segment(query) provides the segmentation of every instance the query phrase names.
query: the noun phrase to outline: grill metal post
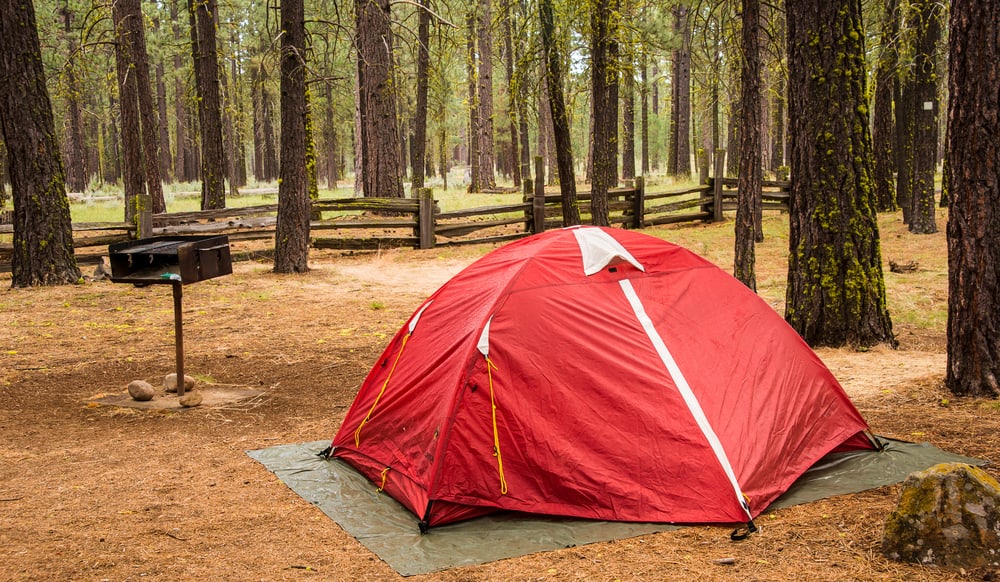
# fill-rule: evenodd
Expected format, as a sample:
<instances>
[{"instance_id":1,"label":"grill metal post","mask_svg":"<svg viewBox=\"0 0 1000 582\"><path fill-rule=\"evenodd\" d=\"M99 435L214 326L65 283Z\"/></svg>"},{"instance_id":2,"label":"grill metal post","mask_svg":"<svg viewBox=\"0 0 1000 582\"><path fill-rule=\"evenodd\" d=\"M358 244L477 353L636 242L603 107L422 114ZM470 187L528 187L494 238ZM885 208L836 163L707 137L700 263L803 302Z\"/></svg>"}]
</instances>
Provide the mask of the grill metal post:
<instances>
[{"instance_id":1,"label":"grill metal post","mask_svg":"<svg viewBox=\"0 0 1000 582\"><path fill-rule=\"evenodd\" d=\"M183 334L182 297L182 287L183 285L181 281L172 281L174 312L175 337L176 375L177 397L183 397L185 390L184 363Z\"/></svg>"}]
</instances>

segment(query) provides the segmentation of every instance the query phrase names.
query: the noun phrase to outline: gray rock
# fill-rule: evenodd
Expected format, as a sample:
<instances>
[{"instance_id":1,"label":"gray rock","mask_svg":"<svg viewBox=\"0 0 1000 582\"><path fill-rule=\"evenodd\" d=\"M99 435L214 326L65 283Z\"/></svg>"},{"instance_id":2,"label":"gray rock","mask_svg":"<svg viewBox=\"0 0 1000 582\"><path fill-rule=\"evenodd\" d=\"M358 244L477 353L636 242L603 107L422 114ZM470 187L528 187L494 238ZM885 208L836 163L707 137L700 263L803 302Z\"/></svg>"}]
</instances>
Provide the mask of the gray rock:
<instances>
[{"instance_id":1,"label":"gray rock","mask_svg":"<svg viewBox=\"0 0 1000 582\"><path fill-rule=\"evenodd\" d=\"M882 544L883 554L889 559L955 568L1000 567L1000 483L982 469L960 463L945 463L910 475L904 482L899 503L886 522Z\"/></svg>"},{"instance_id":2,"label":"gray rock","mask_svg":"<svg viewBox=\"0 0 1000 582\"><path fill-rule=\"evenodd\" d=\"M149 383L142 380L134 380L128 384L128 393L135 401L148 401L153 399L155 395L155 388Z\"/></svg>"},{"instance_id":3,"label":"gray rock","mask_svg":"<svg viewBox=\"0 0 1000 582\"><path fill-rule=\"evenodd\" d=\"M176 373L170 373L165 376L164 381L164 388L167 393L177 393L177 377ZM195 385L195 379L185 373L184 378L184 387L185 391L192 390Z\"/></svg>"},{"instance_id":4,"label":"gray rock","mask_svg":"<svg viewBox=\"0 0 1000 582\"><path fill-rule=\"evenodd\" d=\"M200 405L203 400L203 396L201 392L196 390L191 391L186 393L179 399L179 403L184 407L194 407Z\"/></svg>"}]
</instances>

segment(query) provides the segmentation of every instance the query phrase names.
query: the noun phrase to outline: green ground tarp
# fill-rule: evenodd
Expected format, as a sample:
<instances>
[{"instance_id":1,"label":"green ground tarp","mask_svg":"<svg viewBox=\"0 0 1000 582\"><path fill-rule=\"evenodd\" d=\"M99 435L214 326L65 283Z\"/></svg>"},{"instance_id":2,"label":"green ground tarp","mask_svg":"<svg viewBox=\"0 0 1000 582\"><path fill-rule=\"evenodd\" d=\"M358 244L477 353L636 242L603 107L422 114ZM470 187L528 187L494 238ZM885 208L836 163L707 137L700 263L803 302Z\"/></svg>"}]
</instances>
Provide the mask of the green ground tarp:
<instances>
[{"instance_id":1,"label":"green ground tarp","mask_svg":"<svg viewBox=\"0 0 1000 582\"><path fill-rule=\"evenodd\" d=\"M322 459L316 454L329 445L329 441L316 441L248 451L249 456L262 464L302 498L315 505L361 543L403 576L423 574L459 566L473 565L538 552L677 529L669 524L626 523L498 514L432 529L426 534L420 534L415 517L387 495L377 493L374 485L342 461ZM929 445L883 440L885 447L881 452L863 451L830 455L810 470L769 508L780 508L900 482L909 474L946 461L982 465L983 461L948 453Z\"/></svg>"}]
</instances>

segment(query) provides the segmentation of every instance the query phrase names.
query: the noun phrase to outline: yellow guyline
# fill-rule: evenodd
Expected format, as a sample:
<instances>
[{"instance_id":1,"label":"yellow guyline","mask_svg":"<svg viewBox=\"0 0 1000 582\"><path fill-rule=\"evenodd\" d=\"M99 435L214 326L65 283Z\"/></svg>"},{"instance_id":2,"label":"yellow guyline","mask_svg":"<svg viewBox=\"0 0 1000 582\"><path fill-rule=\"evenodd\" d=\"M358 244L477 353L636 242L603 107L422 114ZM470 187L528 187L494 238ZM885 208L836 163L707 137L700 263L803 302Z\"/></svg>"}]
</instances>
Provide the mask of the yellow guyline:
<instances>
[{"instance_id":1,"label":"yellow guyline","mask_svg":"<svg viewBox=\"0 0 1000 582\"><path fill-rule=\"evenodd\" d=\"M499 370L487 355L486 360L489 383L491 403L492 426L494 441L494 455L497 459L500 484L500 491L502 495L506 495L508 491L504 473L498 431L496 413L497 409L495 402L492 374L493 369Z\"/></svg>"},{"instance_id":2,"label":"yellow guyline","mask_svg":"<svg viewBox=\"0 0 1000 582\"><path fill-rule=\"evenodd\" d=\"M359 425L354 433L355 443L356 447L360 445L360 434L364 426L370 419L376 407L384 393L396 367L411 334L409 332L403 339L402 343L388 375L385 380L378 395L372 405L366 416Z\"/></svg>"}]
</instances>

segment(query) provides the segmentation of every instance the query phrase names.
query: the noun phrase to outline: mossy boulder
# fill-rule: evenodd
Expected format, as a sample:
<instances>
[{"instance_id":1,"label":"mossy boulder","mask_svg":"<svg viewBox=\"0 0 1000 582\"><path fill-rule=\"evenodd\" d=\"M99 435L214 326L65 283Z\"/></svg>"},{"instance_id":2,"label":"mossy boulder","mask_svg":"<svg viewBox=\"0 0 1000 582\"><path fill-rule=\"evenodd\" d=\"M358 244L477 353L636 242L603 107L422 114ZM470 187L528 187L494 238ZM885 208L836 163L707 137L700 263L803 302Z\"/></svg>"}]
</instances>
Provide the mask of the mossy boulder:
<instances>
[{"instance_id":1,"label":"mossy boulder","mask_svg":"<svg viewBox=\"0 0 1000 582\"><path fill-rule=\"evenodd\" d=\"M894 560L955 568L1000 567L1000 483L982 469L965 464L945 463L910 475L904 482L899 503L886 522L882 544L883 555Z\"/></svg>"}]
</instances>

